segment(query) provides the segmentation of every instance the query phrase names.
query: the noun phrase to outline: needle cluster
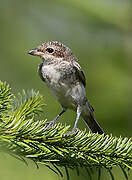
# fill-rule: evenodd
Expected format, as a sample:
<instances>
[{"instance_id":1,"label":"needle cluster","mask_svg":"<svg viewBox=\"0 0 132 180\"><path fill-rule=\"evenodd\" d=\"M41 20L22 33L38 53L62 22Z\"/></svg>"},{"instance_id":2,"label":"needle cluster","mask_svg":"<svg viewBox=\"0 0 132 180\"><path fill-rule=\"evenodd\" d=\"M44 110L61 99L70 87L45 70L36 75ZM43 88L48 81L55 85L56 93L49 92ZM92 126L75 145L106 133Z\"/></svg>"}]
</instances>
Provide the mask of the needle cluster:
<instances>
[{"instance_id":1,"label":"needle cluster","mask_svg":"<svg viewBox=\"0 0 132 180\"><path fill-rule=\"evenodd\" d=\"M63 134L68 132L70 127L62 124L57 124L50 128L46 128L48 124L47 124L46 120L38 120L40 119L39 115L44 109L43 97L37 92L37 93L32 90L26 93L24 90L17 98L11 93L9 85L0 81L0 149L5 152L27 163L26 159L30 159L34 161L38 168L38 164L42 164L46 166L61 176L63 176L61 169L63 166L67 175L67 179L70 179L69 173L69 169L75 169L79 175L80 168L84 168L88 173L89 178L92 179L92 169L98 169L98 179L100 179L102 169L106 169L110 175L113 180L114 176L112 172L112 167L120 167L127 180L128 176L128 170L132 170L132 140L127 138L119 137L115 137L107 135L106 136L92 133L87 133L86 130L82 131L78 130L78 131L66 137L63 136Z\"/></svg>"}]
</instances>

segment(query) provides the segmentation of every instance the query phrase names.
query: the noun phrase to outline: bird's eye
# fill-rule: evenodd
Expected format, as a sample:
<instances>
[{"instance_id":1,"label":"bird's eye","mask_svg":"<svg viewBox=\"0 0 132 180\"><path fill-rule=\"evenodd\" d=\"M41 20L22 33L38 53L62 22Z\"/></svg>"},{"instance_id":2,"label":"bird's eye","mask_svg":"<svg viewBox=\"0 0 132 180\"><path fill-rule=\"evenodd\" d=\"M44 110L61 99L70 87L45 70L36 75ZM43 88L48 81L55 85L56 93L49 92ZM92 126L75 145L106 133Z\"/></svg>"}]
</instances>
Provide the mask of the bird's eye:
<instances>
[{"instance_id":1,"label":"bird's eye","mask_svg":"<svg viewBox=\"0 0 132 180\"><path fill-rule=\"evenodd\" d=\"M49 53L53 53L54 50L52 48L48 48L45 50Z\"/></svg>"}]
</instances>

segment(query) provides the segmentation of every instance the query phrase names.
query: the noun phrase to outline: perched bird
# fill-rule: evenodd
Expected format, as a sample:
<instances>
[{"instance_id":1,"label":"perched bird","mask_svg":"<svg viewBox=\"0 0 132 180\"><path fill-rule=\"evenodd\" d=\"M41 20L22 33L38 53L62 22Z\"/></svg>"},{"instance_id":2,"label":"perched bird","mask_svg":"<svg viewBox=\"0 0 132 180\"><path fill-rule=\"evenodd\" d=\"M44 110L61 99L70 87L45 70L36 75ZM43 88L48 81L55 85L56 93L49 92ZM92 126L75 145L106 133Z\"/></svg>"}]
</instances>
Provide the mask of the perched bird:
<instances>
[{"instance_id":1,"label":"perched bird","mask_svg":"<svg viewBox=\"0 0 132 180\"><path fill-rule=\"evenodd\" d=\"M39 67L38 71L41 78L48 86L52 93L58 101L62 107L62 110L54 120L50 121L48 127L49 127L55 124L57 119L68 109L70 109L76 112L76 118L74 126L71 132L67 133L67 135L68 135L72 133L76 130L78 121L81 115L86 124L93 133L96 133L103 134L104 132L97 122L94 115L94 111L87 98L86 97L85 87L86 85L86 80L83 72L82 69L78 63L76 57L69 48L61 43L56 41L51 41L53 42L47 42L28 52L31 55L38 56L42 59L42 63L39 66Z\"/></svg>"}]
</instances>

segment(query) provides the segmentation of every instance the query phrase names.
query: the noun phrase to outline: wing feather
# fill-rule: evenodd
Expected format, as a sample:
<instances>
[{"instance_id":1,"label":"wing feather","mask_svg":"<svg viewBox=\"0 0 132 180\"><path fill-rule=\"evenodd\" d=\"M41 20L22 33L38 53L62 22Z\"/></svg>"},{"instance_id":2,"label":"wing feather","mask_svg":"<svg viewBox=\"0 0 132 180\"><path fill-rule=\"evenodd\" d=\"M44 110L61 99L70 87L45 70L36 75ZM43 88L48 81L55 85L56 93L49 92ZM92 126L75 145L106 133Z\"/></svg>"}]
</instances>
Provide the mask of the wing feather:
<instances>
[{"instance_id":1,"label":"wing feather","mask_svg":"<svg viewBox=\"0 0 132 180\"><path fill-rule=\"evenodd\" d=\"M86 85L86 80L85 76L81 67L78 63L77 61L73 61L73 66L75 70L76 76L83 84L85 88Z\"/></svg>"}]
</instances>

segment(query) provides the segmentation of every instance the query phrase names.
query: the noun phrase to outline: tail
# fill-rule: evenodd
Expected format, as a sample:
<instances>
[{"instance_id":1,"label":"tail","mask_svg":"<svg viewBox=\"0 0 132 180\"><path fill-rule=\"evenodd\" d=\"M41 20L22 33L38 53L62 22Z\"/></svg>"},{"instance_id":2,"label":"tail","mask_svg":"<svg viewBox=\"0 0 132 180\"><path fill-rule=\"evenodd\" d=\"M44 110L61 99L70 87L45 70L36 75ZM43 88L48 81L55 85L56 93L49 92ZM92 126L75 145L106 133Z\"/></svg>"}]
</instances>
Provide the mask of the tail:
<instances>
[{"instance_id":1,"label":"tail","mask_svg":"<svg viewBox=\"0 0 132 180\"><path fill-rule=\"evenodd\" d=\"M81 115L86 124L90 130L94 133L103 134L104 133L105 134L103 130L98 123L95 118L94 114L93 110L94 111L91 105L87 104L87 108L85 108L85 109L82 113L82 115Z\"/></svg>"}]
</instances>

